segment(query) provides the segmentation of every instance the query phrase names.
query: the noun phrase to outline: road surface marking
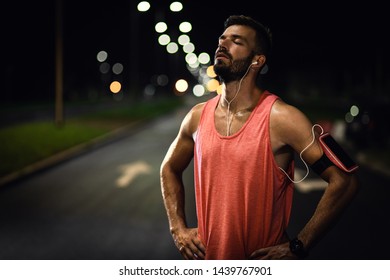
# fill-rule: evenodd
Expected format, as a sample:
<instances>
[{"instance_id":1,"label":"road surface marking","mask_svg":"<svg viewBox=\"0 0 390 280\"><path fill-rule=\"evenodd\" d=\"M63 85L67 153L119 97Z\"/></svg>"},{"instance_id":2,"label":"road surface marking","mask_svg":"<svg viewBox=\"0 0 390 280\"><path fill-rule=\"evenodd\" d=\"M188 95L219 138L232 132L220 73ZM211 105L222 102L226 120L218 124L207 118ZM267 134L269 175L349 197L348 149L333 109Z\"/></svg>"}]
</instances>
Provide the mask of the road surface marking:
<instances>
[{"instance_id":1,"label":"road surface marking","mask_svg":"<svg viewBox=\"0 0 390 280\"><path fill-rule=\"evenodd\" d=\"M138 161L133 163L120 166L119 168L121 172L121 173L120 177L116 180L116 184L118 188L124 188L130 185L135 178L140 175L145 174L150 174L152 169L150 165L143 161Z\"/></svg>"}]
</instances>

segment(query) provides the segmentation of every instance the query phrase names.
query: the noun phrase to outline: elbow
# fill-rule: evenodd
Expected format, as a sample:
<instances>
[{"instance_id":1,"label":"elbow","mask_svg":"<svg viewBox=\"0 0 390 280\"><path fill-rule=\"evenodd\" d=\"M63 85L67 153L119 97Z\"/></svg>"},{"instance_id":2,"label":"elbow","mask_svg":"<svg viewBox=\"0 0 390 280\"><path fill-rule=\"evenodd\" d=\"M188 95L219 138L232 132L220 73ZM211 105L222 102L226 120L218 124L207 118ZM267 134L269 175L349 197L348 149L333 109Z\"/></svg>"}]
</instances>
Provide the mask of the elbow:
<instances>
[{"instance_id":1,"label":"elbow","mask_svg":"<svg viewBox=\"0 0 390 280\"><path fill-rule=\"evenodd\" d=\"M360 189L360 182L356 174L346 174L343 181L340 185L342 187L339 189L346 200L349 201L353 200L355 196L359 193Z\"/></svg>"},{"instance_id":2,"label":"elbow","mask_svg":"<svg viewBox=\"0 0 390 280\"><path fill-rule=\"evenodd\" d=\"M350 178L349 182L349 186L348 187L353 195L354 196L359 193L360 189L361 189L361 185L360 181L356 175L354 173Z\"/></svg>"},{"instance_id":3,"label":"elbow","mask_svg":"<svg viewBox=\"0 0 390 280\"><path fill-rule=\"evenodd\" d=\"M161 164L160 167L160 178L162 178L167 175L166 174L170 173L170 172L172 169L170 165L170 164L169 160L165 159L164 159Z\"/></svg>"},{"instance_id":4,"label":"elbow","mask_svg":"<svg viewBox=\"0 0 390 280\"><path fill-rule=\"evenodd\" d=\"M342 171L334 173L332 174L335 176L331 176L329 182L329 186L333 186L336 188L332 188L334 192L333 193L340 201L344 201L347 203L354 199L355 196L359 193L361 186L360 182L356 173L349 173L341 172Z\"/></svg>"}]
</instances>

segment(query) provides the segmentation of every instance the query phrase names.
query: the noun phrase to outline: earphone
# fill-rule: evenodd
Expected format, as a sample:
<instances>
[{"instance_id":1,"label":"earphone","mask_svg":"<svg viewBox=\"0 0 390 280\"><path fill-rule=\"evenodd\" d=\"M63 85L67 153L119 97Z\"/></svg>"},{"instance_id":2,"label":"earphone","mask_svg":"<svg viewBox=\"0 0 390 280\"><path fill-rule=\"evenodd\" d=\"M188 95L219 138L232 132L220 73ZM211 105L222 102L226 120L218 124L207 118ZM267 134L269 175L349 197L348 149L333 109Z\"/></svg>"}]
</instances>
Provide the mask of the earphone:
<instances>
[{"instance_id":1,"label":"earphone","mask_svg":"<svg viewBox=\"0 0 390 280\"><path fill-rule=\"evenodd\" d=\"M265 74L268 72L268 66L266 63L262 68L260 72L260 74L264 75ZM250 64L252 65L257 65L260 63L257 61L255 61Z\"/></svg>"},{"instance_id":2,"label":"earphone","mask_svg":"<svg viewBox=\"0 0 390 280\"><path fill-rule=\"evenodd\" d=\"M303 160L302 156L303 152L307 149L314 143L315 139L315 134L314 129L315 127L319 127L321 130L320 136L321 135L322 135L324 131L322 127L318 124L314 124L312 127L312 136L313 138L311 142L301 151L299 155L301 160L304 164L306 168L306 173L304 177L300 180L299 181L295 181L292 179L290 177L285 170L283 170L280 166L279 168L288 178L290 181L296 184L302 182L308 175L310 171L309 172L309 168L306 162Z\"/></svg>"}]
</instances>

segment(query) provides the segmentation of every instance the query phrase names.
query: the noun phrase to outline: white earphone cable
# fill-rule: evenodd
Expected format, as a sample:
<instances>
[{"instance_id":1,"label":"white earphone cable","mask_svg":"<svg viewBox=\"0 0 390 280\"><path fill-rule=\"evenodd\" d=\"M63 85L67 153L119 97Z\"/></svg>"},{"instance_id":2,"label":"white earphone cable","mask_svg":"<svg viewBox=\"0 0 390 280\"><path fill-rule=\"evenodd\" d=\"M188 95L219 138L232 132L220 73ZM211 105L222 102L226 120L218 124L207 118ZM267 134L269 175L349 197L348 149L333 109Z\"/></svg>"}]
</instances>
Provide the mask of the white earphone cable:
<instances>
[{"instance_id":1,"label":"white earphone cable","mask_svg":"<svg viewBox=\"0 0 390 280\"><path fill-rule=\"evenodd\" d=\"M240 80L237 91L236 92L233 98L229 101L227 100L225 96L223 96L223 97L225 101L228 105L227 106L227 113L226 115L227 119L227 123L226 136L229 136L230 134L230 128L231 124L230 115L230 104L234 101L238 94L241 88L241 85L243 80L246 76L248 74L250 67L251 69L252 63L248 68L244 75L243 76Z\"/></svg>"},{"instance_id":2,"label":"white earphone cable","mask_svg":"<svg viewBox=\"0 0 390 280\"><path fill-rule=\"evenodd\" d=\"M294 181L293 178L292 180L285 170L283 170L280 166L279 168L288 178L290 181L296 184L301 182L306 179L310 171L309 172L309 168L307 164L302 157L303 152L305 151L314 143L315 139L315 134L314 129L315 127L319 127L321 128L321 132L320 135L322 135L324 131L322 127L318 124L314 124L312 127L312 136L313 138L311 142L301 151L299 155L301 160L304 164L306 168L306 173L304 177L298 181Z\"/></svg>"}]
</instances>

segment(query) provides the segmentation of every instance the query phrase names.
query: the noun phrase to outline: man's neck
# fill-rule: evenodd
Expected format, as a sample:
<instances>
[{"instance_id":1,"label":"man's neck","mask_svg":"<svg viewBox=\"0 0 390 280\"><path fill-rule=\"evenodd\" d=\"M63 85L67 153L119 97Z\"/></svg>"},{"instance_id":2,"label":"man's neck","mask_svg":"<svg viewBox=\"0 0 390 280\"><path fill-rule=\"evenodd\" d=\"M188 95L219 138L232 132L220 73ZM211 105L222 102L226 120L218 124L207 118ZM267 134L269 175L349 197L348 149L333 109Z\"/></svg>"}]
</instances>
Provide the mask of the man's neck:
<instances>
[{"instance_id":1,"label":"man's neck","mask_svg":"<svg viewBox=\"0 0 390 280\"><path fill-rule=\"evenodd\" d=\"M248 81L243 81L240 88L239 81L233 81L235 82L230 82L226 84L223 84L222 97L220 101L221 108L227 108L229 104L231 112L233 112L248 108L255 107L257 103L262 92L258 87Z\"/></svg>"}]
</instances>

